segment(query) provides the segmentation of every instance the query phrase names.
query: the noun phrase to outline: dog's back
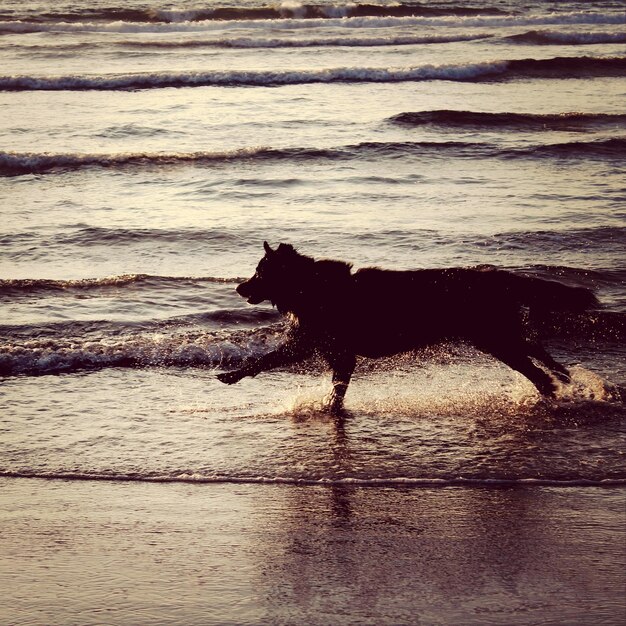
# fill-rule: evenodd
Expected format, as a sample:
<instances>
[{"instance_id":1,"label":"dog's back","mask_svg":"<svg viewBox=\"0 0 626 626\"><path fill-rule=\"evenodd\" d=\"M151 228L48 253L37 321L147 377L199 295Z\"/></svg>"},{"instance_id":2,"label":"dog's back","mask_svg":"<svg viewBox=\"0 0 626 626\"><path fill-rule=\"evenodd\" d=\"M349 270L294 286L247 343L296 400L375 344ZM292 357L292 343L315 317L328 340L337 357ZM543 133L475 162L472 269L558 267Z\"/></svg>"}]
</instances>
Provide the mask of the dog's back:
<instances>
[{"instance_id":1,"label":"dog's back","mask_svg":"<svg viewBox=\"0 0 626 626\"><path fill-rule=\"evenodd\" d=\"M502 340L508 335L521 333L520 310L522 306L554 310L586 308L596 302L590 291L491 268L457 268L436 270L432 269L401 272L367 268L353 274L354 286L348 306L353 314L349 316L350 324L346 329L358 354L365 356L380 356L423 347L445 341L466 341L482 348L496 340Z\"/></svg>"}]
</instances>

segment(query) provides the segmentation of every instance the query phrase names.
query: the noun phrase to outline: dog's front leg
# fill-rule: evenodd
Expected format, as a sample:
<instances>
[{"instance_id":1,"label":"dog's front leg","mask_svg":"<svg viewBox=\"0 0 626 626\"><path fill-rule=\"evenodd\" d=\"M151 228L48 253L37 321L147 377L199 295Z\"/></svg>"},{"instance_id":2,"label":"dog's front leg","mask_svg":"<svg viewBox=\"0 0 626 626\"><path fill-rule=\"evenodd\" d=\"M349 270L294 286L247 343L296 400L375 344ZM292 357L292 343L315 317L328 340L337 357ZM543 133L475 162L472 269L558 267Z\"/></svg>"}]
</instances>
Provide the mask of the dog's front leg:
<instances>
[{"instance_id":1,"label":"dog's front leg","mask_svg":"<svg viewBox=\"0 0 626 626\"><path fill-rule=\"evenodd\" d=\"M280 346L275 350L250 361L243 368L220 374L216 377L222 382L228 384L233 384L248 376L255 376L262 372L290 364L303 359L310 355L312 351L307 345L302 342L291 341Z\"/></svg>"},{"instance_id":2,"label":"dog's front leg","mask_svg":"<svg viewBox=\"0 0 626 626\"><path fill-rule=\"evenodd\" d=\"M326 398L324 404L326 409L332 414L340 414L343 410L343 406L344 400L349 383L355 367L356 361L355 355L351 354L344 354L340 355L334 355L327 357L333 369L332 383L333 387L330 393Z\"/></svg>"}]
</instances>

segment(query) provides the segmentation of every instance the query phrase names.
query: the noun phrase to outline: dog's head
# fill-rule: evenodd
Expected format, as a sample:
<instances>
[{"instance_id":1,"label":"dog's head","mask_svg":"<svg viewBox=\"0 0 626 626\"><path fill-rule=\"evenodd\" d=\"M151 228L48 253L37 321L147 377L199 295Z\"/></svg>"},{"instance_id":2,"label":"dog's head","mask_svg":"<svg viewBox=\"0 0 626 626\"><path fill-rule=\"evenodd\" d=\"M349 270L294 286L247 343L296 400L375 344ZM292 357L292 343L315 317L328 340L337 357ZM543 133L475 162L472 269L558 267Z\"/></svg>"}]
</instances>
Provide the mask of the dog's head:
<instances>
[{"instance_id":1,"label":"dog's head","mask_svg":"<svg viewBox=\"0 0 626 626\"><path fill-rule=\"evenodd\" d=\"M240 284L237 288L237 292L251 304L255 305L267 300L280 309L290 282L289 277L293 270L293 266L302 258L291 245L281 243L276 250L272 249L267 242L264 242L265 255L258 264L254 276Z\"/></svg>"}]
</instances>

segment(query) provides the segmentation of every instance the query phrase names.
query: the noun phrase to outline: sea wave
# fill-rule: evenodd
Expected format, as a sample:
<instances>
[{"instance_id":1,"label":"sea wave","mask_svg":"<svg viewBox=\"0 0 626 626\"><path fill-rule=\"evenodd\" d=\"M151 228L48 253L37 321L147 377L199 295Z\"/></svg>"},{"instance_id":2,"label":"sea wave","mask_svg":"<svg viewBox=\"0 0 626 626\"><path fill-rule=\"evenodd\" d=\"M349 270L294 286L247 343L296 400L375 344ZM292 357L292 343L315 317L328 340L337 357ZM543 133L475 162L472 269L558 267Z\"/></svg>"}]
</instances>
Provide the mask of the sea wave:
<instances>
[{"instance_id":1,"label":"sea wave","mask_svg":"<svg viewBox=\"0 0 626 626\"><path fill-rule=\"evenodd\" d=\"M0 77L0 90L13 91L44 90L48 91L71 90L131 90L176 87L229 86L274 86L321 83L384 83L439 80L462 81L508 80L524 78L555 78L616 77L626 75L626 57L585 57L558 57L546 59L524 59L436 65L428 64L414 67L396 68L376 68L352 67L306 70L244 71L240 70L199 72L161 72L103 75L39 76L20 75Z\"/></svg>"},{"instance_id":2,"label":"sea wave","mask_svg":"<svg viewBox=\"0 0 626 626\"><path fill-rule=\"evenodd\" d=\"M327 151L334 158L382 156L394 157L399 155L438 156L461 158L475 158L532 159L540 157L578 159L615 158L623 161L626 151L626 136L607 139L596 139L588 141L575 141L533 145L521 148L506 148L493 143L483 142L445 141L432 142L428 141L418 142L366 142L353 146L346 146Z\"/></svg>"},{"instance_id":3,"label":"sea wave","mask_svg":"<svg viewBox=\"0 0 626 626\"><path fill-rule=\"evenodd\" d=\"M110 46L146 50L168 50L200 48L254 49L329 47L375 47L438 44L473 41L497 38L497 32L475 32L473 29L467 32L449 32L445 34L424 33L416 34L395 34L375 36L369 35L352 36L344 34L294 38L289 32L282 36L245 36L239 35L215 37L207 36L192 38L186 37L177 39L165 38L158 39L132 38L108 42ZM518 44L531 45L590 45L626 43L626 32L601 32L593 31L569 32L532 30L526 32L502 37L501 41ZM93 47L100 47L102 43L85 41L78 44L65 44L60 48L66 52ZM59 49L56 45L52 49L50 44L16 44L12 47L32 51ZM0 34L3 27L0 21Z\"/></svg>"},{"instance_id":4,"label":"sea wave","mask_svg":"<svg viewBox=\"0 0 626 626\"><path fill-rule=\"evenodd\" d=\"M626 227L618 226L600 226L598 227L528 231L513 231L500 233L487 237L482 236L465 238L464 243L485 247L495 247L512 249L529 248L543 249L578 250L583 251L587 250L592 246L614 247L626 251ZM621 276L619 270L616 275ZM616 258L620 258L619 254Z\"/></svg>"},{"instance_id":5,"label":"sea wave","mask_svg":"<svg viewBox=\"0 0 626 626\"><path fill-rule=\"evenodd\" d=\"M282 14L273 12L267 15L247 13L231 13L230 19L212 19L201 11L176 11L151 12L142 19L136 19L142 15L134 12L110 14L99 19L93 15L82 13L51 15L43 19L28 17L22 20L14 19L0 22L0 34L44 32L103 32L126 33L199 32L244 28L253 29L282 28L292 30L319 28L358 29L407 27L488 28L524 26L592 24L624 25L623 11L581 11L516 15L478 14L418 15L412 14L395 16L389 14L394 4L382 8L386 13L379 15L348 16L343 9L336 9L337 13L327 9L325 17L314 16L302 18L293 12Z\"/></svg>"},{"instance_id":6,"label":"sea wave","mask_svg":"<svg viewBox=\"0 0 626 626\"><path fill-rule=\"evenodd\" d=\"M580 141L559 143L537 146L527 149L512 150L509 156L516 157L526 154L534 156L543 156L569 158L573 157L604 158L616 158L622 160L626 157L626 138L615 138L604 140Z\"/></svg>"},{"instance_id":7,"label":"sea wave","mask_svg":"<svg viewBox=\"0 0 626 626\"><path fill-rule=\"evenodd\" d=\"M112 7L100 8L81 7L73 11L62 10L40 13L34 21L40 22L61 21L120 21L153 23L158 22L174 23L200 21L225 21L270 20L294 18L303 19L317 19L376 16L382 17L441 16L508 15L507 11L494 6L472 7L451 4L437 7L415 2L397 2L386 4L343 2L318 4L293 1L287 0L279 3L257 6L240 7L229 5L190 9L167 8L169 9Z\"/></svg>"},{"instance_id":8,"label":"sea wave","mask_svg":"<svg viewBox=\"0 0 626 626\"><path fill-rule=\"evenodd\" d=\"M202 289L209 285L237 285L246 279L241 277L187 276L165 276L145 274L124 274L97 278L70 279L66 280L25 278L21 279L0 279L0 298L14 299L23 296L45 297L51 295L107 291L156 290L171 289L175 290ZM516 246L523 240L536 244L543 244L565 239L565 245L574 247L588 244L605 245L621 241L626 232L621 228L608 227L565 231L512 232L495 235L491 237L476 237L469 241L466 237L457 238L451 237L446 240L437 234L439 245L456 244L486 247L493 245L499 247L503 245ZM593 269L556 265L539 264L504 269L587 288L616 287L626 285L626 269ZM109 229L106 234L106 243L126 243L126 229ZM424 230L419 238L416 233L398 233L395 238L405 238L409 243L433 237L436 233ZM172 237L188 238L188 230L170 231ZM89 240L78 242L98 244L95 231L91 230ZM354 234L356 238L365 242L369 239L364 235ZM199 230L196 235L200 241L205 231ZM383 231L378 234L383 238L389 235ZM145 235L150 239L152 232Z\"/></svg>"},{"instance_id":9,"label":"sea wave","mask_svg":"<svg viewBox=\"0 0 626 626\"><path fill-rule=\"evenodd\" d=\"M28 153L0 152L0 175L16 175L32 173L43 173L52 170L67 170L89 167L119 167L134 166L153 167L192 164L208 165L234 161L284 159L290 160L328 158L338 156L333 150L309 148L295 148L277 149L266 147L254 147L214 152L174 153L125 153L103 154L65 153Z\"/></svg>"},{"instance_id":10,"label":"sea wave","mask_svg":"<svg viewBox=\"0 0 626 626\"><path fill-rule=\"evenodd\" d=\"M89 338L73 337L52 337L34 338L0 344L0 376L37 375L68 373L109 368L183 367L232 368L239 366L249 357L267 352L276 343L276 334L267 329L230 332L226 334L216 331L181 333L158 332L156 328L144 333L124 335L120 336L110 330L111 324L104 322L101 326L108 329L108 333L99 337L94 333ZM61 333L72 334L80 323L68 322L57 325L62 327ZM251 317L258 322L257 314L251 309L236 314ZM12 332L10 328L2 327L5 337ZM99 324L89 321L90 330ZM32 328L33 333L39 333L42 329ZM276 320L276 313L271 317Z\"/></svg>"},{"instance_id":11,"label":"sea wave","mask_svg":"<svg viewBox=\"0 0 626 626\"><path fill-rule=\"evenodd\" d=\"M626 114L601 114L574 112L569 112L550 114L519 113L507 112L483 112L459 110L445 110L437 110L401 113L390 118L389 122L409 126L419 126L426 125L457 128L461 127L493 129L540 131L546 130L567 131L581 131L606 127L626 126Z\"/></svg>"},{"instance_id":12,"label":"sea wave","mask_svg":"<svg viewBox=\"0 0 626 626\"><path fill-rule=\"evenodd\" d=\"M170 153L128 153L106 154L55 153L26 153L0 152L0 176L11 176L81 169L90 167L111 168L136 167L158 167L188 165L209 166L224 163L254 161L283 161L338 160L405 155L433 157L437 156L461 158L503 158L507 159L547 157L578 159L614 158L622 160L626 152L626 137L535 145L522 148L506 148L487 142L440 141L404 142L371 142L328 148L273 148L267 147L249 148L220 152ZM128 238L140 237L142 232L128 231ZM158 233L162 237L166 237L165 233Z\"/></svg>"},{"instance_id":13,"label":"sea wave","mask_svg":"<svg viewBox=\"0 0 626 626\"><path fill-rule=\"evenodd\" d=\"M126 244L138 241L170 242L189 241L211 242L213 246L223 243L230 246L240 240L239 236L226 230L185 228L186 229L132 228L117 228L88 226L84 225L69 233L59 234L54 240L54 244L71 245L92 245L115 244L119 243ZM142 280L155 280L152 276ZM208 279L212 282L216 282L220 279Z\"/></svg>"},{"instance_id":14,"label":"sea wave","mask_svg":"<svg viewBox=\"0 0 626 626\"><path fill-rule=\"evenodd\" d=\"M582 228L567 228L566 224L559 228L534 230L511 230L488 235L460 232L452 237L449 233L427 229L420 230L382 229L361 233L352 233L351 237L363 245L370 246L383 245L392 240L395 247L409 253L413 249L440 248L448 248L461 251L476 250L478 255L483 251L510 252L523 251L530 252L540 258L548 257L560 252L598 253L610 251L611 257L618 267L612 266L596 275L603 277L607 284L623 287L625 272L618 261L626 256L626 227L600 224ZM580 269L569 271L570 278L577 271L583 276L587 270ZM525 272L533 267L511 268ZM559 280L559 275L555 273L552 279ZM591 286L583 282L580 286ZM562 266L544 266L558 268Z\"/></svg>"},{"instance_id":15,"label":"sea wave","mask_svg":"<svg viewBox=\"0 0 626 626\"><path fill-rule=\"evenodd\" d=\"M261 484L330 487L357 487L364 488L389 487L412 488L479 487L546 487L569 488L594 487L621 487L626 485L626 476L589 478L583 477L558 477L554 478L520 477L460 477L456 476L440 477L316 477L210 474L186 471L166 473L150 472L135 472L129 473L103 472L58 471L14 470L0 468L0 478L22 478L46 480L132 482L167 483L216 484Z\"/></svg>"},{"instance_id":16,"label":"sea wave","mask_svg":"<svg viewBox=\"0 0 626 626\"><path fill-rule=\"evenodd\" d=\"M0 376L37 375L68 373L114 368L185 367L220 368L228 369L240 366L249 358L267 353L282 337L283 326L277 313L271 308L246 308L205 313L153 323L137 323L141 330L128 323L94 322L62 322L45 326L0 327L0 331L6 340L0 346ZM532 326L544 337L595 343L622 343L626 336L626 313L613 311L594 310L584 313L541 313L531 317ZM229 329L202 331L201 323L210 328L217 329L224 321ZM232 330L243 324L253 326L246 329Z\"/></svg>"},{"instance_id":17,"label":"sea wave","mask_svg":"<svg viewBox=\"0 0 626 626\"><path fill-rule=\"evenodd\" d=\"M582 45L605 44L617 44L626 43L626 32L599 32L595 31L579 32L566 32L546 30L543 31L533 30L526 32L507 36L503 38L507 41L520 44L537 45Z\"/></svg>"},{"instance_id":18,"label":"sea wave","mask_svg":"<svg viewBox=\"0 0 626 626\"><path fill-rule=\"evenodd\" d=\"M184 277L162 276L143 274L127 274L98 278L66 280L42 279L0 279L0 296L9 296L14 297L22 294L31 295L35 294L42 295L47 293L96 291L110 289L118 289L126 287L145 287L151 289L160 289L166 287L174 287L178 288L197 287L207 284L218 284L239 283L244 279L238 278L206 277ZM179 231L179 236L185 236Z\"/></svg>"},{"instance_id":19,"label":"sea wave","mask_svg":"<svg viewBox=\"0 0 626 626\"><path fill-rule=\"evenodd\" d=\"M233 287L231 300L240 301L240 305L218 308L209 297L195 306L193 302L186 310L201 311L166 317L150 317L146 309L137 308L135 317L124 316L118 320L113 312L110 319L65 319L61 321L25 322L0 324L0 335L4 341L0 346L0 353L7 354L13 350L24 348L33 349L58 347L62 351L69 346L75 348L85 344L99 343L103 341L108 345L110 339L133 342L137 341L142 345L147 345L139 334L145 333L148 341L156 340L163 341L169 336L172 341L175 334L179 343L191 342L203 345L222 340L226 327L232 335L229 340L246 344L248 338L240 336L239 332L248 333L254 328L261 332L270 331L266 328L258 330L261 326L279 324L284 322L277 310L268 306L260 307L250 307L237 297ZM40 302L42 298L53 294L39 294ZM115 294L120 300L127 294ZM160 294L154 294L157 299Z\"/></svg>"},{"instance_id":20,"label":"sea wave","mask_svg":"<svg viewBox=\"0 0 626 626\"><path fill-rule=\"evenodd\" d=\"M169 289L182 290L204 288L208 285L236 285L246 279L241 277L218 277L164 276L144 274L125 274L98 278L92 278L61 280L55 279L0 279L0 297L14 300L22 296L30 297L35 296L40 297L55 296L61 293L105 292L113 289L118 294L122 290L158 290ZM535 265L512 268L515 272L529 273L550 280L556 280L579 286L596 288L605 286L612 287L626 285L626 270L614 269L592 269L555 265ZM601 238L604 242L607 237L611 240L622 236L623 232L616 232L610 229L608 233L604 232ZM594 241L594 234L586 231L577 234L578 238ZM181 230L181 237L185 236Z\"/></svg>"},{"instance_id":21,"label":"sea wave","mask_svg":"<svg viewBox=\"0 0 626 626\"><path fill-rule=\"evenodd\" d=\"M517 271L552 280L556 280L577 286L591 287L596 288L599 286L618 286L623 287L626 283L626 268L614 269L591 269L576 267L557 265L536 264L536 265L513 268L513 271ZM610 238L619 237L626 234L626 232L620 231L614 233L610 228L608 233L604 232L606 237L607 233ZM588 238L589 233L586 230L578 234Z\"/></svg>"},{"instance_id":22,"label":"sea wave","mask_svg":"<svg viewBox=\"0 0 626 626\"><path fill-rule=\"evenodd\" d=\"M311 4L288 0L276 5L257 7L218 7L211 9L190 11L182 10L160 10L153 13L160 19L170 22L197 20L215 20L284 19L288 18L307 19L370 17L455 16L488 15L506 15L507 11L494 7L469 7L451 4L447 6L435 7L413 2L385 4L343 2L328 4Z\"/></svg>"},{"instance_id":23,"label":"sea wave","mask_svg":"<svg viewBox=\"0 0 626 626\"><path fill-rule=\"evenodd\" d=\"M111 45L143 49L169 49L214 47L219 48L297 48L320 47L376 47L449 43L480 40L494 37L488 33L477 33L473 34L453 34L443 35L429 34L414 35L364 36L357 37L333 36L305 38L281 37L232 37L168 40L131 40L115 42Z\"/></svg>"}]
</instances>

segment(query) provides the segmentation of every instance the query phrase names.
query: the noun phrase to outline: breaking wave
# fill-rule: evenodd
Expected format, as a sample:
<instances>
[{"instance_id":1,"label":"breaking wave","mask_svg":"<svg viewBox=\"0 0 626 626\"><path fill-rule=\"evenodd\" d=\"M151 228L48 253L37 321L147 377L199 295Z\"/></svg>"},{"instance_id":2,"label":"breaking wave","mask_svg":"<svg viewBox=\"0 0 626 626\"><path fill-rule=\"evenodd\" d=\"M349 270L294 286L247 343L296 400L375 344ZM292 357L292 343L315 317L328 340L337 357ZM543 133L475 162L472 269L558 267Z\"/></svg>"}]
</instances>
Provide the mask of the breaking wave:
<instances>
[{"instance_id":1,"label":"breaking wave","mask_svg":"<svg viewBox=\"0 0 626 626\"><path fill-rule=\"evenodd\" d=\"M114 332L106 336L87 338L57 338L51 337L35 338L0 346L0 376L33 375L55 374L97 370L105 368L186 367L231 368L239 366L249 357L267 352L276 340L275 334L267 330L238 331L227 334L216 332L196 332L173 334L159 332L157 327L154 332L119 336ZM67 325L72 325L74 332L80 323L73 322L65 324L60 332L68 334ZM98 323L89 322L91 328Z\"/></svg>"},{"instance_id":2,"label":"breaking wave","mask_svg":"<svg viewBox=\"0 0 626 626\"><path fill-rule=\"evenodd\" d=\"M266 353L280 341L283 327L276 312L272 308L227 310L201 314L182 320L177 318L163 322L140 324L141 332L133 331L133 326L127 323L99 322L62 322L47 326L19 327L0 327L8 342L0 346L0 376L37 375L67 373L112 368L180 367L231 368L240 366L248 358ZM556 337L560 339L593 342L622 342L626 337L626 313L596 310L583 313L546 313L532 318L532 325L545 337ZM220 321L226 321L232 328L245 322L258 327L245 330L198 330L200 321L214 328Z\"/></svg>"},{"instance_id":3,"label":"breaking wave","mask_svg":"<svg viewBox=\"0 0 626 626\"><path fill-rule=\"evenodd\" d=\"M121 9L115 11L62 13L32 16L24 15L25 19L0 22L0 33L59 32L115 32L119 33L164 32L199 32L232 28L267 28L268 24L287 29L325 28L330 27L342 29L408 27L488 28L524 26L594 24L624 24L623 13L580 11L557 13L522 15L502 14L496 7L477 10L456 6L441 10L419 5L385 5L349 4L337 6L291 5L284 4L282 8L265 7L248 9L218 8L206 10L137 11Z\"/></svg>"},{"instance_id":4,"label":"breaking wave","mask_svg":"<svg viewBox=\"0 0 626 626\"><path fill-rule=\"evenodd\" d=\"M493 37L485 32L476 34L436 35L398 35L374 37L370 36L351 37L339 36L331 36L307 38L252 37L209 38L186 40L147 40L118 42L122 46L142 49L151 48L159 49L200 48L210 47L223 48L297 48L320 47L374 47L450 43L479 40Z\"/></svg>"},{"instance_id":5,"label":"breaking wave","mask_svg":"<svg viewBox=\"0 0 626 626\"><path fill-rule=\"evenodd\" d=\"M353 67L311 70L244 71L239 70L202 72L165 72L106 75L42 76L0 76L0 90L12 91L45 90L49 91L70 90L127 90L175 87L228 86L273 86L320 83L383 83L440 80L463 81L507 80L523 78L568 78L624 76L626 72L626 57L614 57L600 58L586 56L582 57L559 57L547 59L521 59L517 60L418 66L405 68L369 68Z\"/></svg>"},{"instance_id":6,"label":"breaking wave","mask_svg":"<svg viewBox=\"0 0 626 626\"><path fill-rule=\"evenodd\" d=\"M100 9L81 8L75 11L58 11L39 14L37 21L63 20L70 21L92 20L101 21L158 22L175 23L193 21L269 20L295 18L302 19L315 19L374 16L379 17L442 16L504 15L508 12L496 7L469 7L458 5L434 7L421 3L408 2L385 5L366 3L341 2L333 4L320 4L287 1L280 3L254 7L216 6L212 8L184 9L160 9L146 8L132 9L115 7Z\"/></svg>"},{"instance_id":7,"label":"breaking wave","mask_svg":"<svg viewBox=\"0 0 626 626\"><path fill-rule=\"evenodd\" d=\"M213 8L193 9L134 9L113 7L102 9L81 8L75 11L60 11L41 13L35 21L44 23L52 21L120 21L156 23L160 22L171 23L202 21L234 21L290 19L316 19L354 17L467 16L478 15L504 15L508 13L496 7L473 7L459 6L433 7L420 3L397 3L386 5L363 3L311 4L294 2L254 7L218 6Z\"/></svg>"},{"instance_id":8,"label":"breaking wave","mask_svg":"<svg viewBox=\"0 0 626 626\"><path fill-rule=\"evenodd\" d=\"M0 152L0 175L10 176L80 169L88 167L112 168L135 167L156 167L190 165L207 166L240 161L305 160L337 160L404 155L425 156L441 156L461 158L522 158L551 157L579 159L590 158L612 158L623 159L626 152L626 138L618 138L545 144L521 148L504 148L492 143L452 141L444 142L364 142L359 144L327 148L276 148L264 147L239 149L221 152L88 154L70 153L24 153ZM129 232L129 238L136 236Z\"/></svg>"}]
</instances>

